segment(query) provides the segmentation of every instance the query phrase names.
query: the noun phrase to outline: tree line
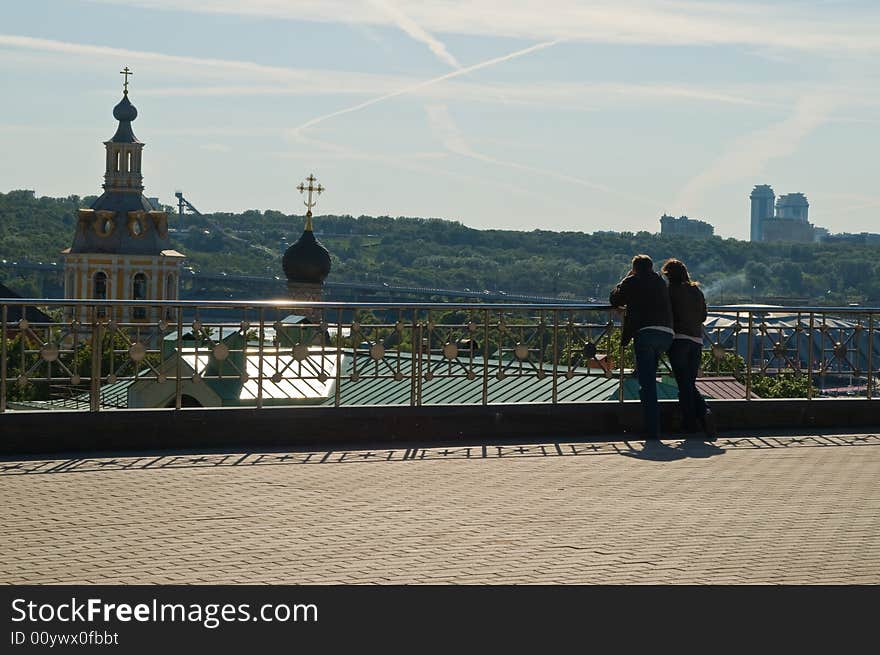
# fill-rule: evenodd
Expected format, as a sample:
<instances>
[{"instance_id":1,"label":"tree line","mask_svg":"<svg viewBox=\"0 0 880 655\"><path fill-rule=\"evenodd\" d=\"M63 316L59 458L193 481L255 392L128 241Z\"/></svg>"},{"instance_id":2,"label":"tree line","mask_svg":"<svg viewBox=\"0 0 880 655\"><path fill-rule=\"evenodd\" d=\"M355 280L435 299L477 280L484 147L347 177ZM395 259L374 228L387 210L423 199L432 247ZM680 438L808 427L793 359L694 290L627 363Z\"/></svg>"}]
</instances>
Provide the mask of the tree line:
<instances>
[{"instance_id":1,"label":"tree line","mask_svg":"<svg viewBox=\"0 0 880 655\"><path fill-rule=\"evenodd\" d=\"M647 253L658 262L673 256L686 262L694 278L700 280L710 304L784 299L822 305L880 304L880 246L855 243L754 243L717 237L702 239L637 232L602 232L478 230L450 220L411 217L327 215L314 218L315 233L331 253L333 264L330 280L384 282L390 285L439 287L605 300L610 287L626 273L633 253ZM305 217L271 210L178 217L168 206L173 245L188 256L187 264L197 270L283 277L280 262L283 251L301 235ZM77 208L87 206L95 197L48 198L20 190L0 194L0 259L58 261L60 251L72 243ZM6 268L7 286L16 287ZM20 286L30 284L27 278L20 279Z\"/></svg>"}]
</instances>

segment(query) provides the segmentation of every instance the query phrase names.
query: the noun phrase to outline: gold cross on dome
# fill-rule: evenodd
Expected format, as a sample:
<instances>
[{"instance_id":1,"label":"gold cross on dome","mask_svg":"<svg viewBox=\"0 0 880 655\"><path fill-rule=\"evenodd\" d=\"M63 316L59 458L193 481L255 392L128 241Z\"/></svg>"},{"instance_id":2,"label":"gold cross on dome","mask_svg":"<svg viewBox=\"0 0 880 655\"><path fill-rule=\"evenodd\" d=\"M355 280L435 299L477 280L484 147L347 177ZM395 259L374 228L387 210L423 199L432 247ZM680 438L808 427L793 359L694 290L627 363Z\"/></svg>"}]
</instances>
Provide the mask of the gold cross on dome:
<instances>
[{"instance_id":1,"label":"gold cross on dome","mask_svg":"<svg viewBox=\"0 0 880 655\"><path fill-rule=\"evenodd\" d=\"M127 66L119 73L124 75L125 79L124 84L124 94L127 95L128 87L128 77L133 74Z\"/></svg>"},{"instance_id":2,"label":"gold cross on dome","mask_svg":"<svg viewBox=\"0 0 880 655\"><path fill-rule=\"evenodd\" d=\"M307 209L307 216L311 218L311 209L315 206L317 201L312 199L312 193L315 192L319 195L326 189L319 183L316 187L314 184L317 180L312 173L306 178L305 182L309 182L307 186L303 183L300 183L296 188L302 193L308 192L307 200L303 201Z\"/></svg>"}]
</instances>

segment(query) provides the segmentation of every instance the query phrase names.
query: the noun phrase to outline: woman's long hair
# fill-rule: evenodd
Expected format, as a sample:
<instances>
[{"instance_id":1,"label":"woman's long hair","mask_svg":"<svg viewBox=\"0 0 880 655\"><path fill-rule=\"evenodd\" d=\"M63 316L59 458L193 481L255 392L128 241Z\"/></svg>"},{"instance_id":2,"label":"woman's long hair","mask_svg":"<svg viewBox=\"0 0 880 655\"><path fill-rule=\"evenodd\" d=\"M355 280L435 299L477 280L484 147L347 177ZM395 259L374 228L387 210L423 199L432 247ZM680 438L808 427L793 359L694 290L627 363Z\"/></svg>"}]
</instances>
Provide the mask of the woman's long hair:
<instances>
[{"instance_id":1,"label":"woman's long hair","mask_svg":"<svg viewBox=\"0 0 880 655\"><path fill-rule=\"evenodd\" d=\"M687 268L684 263L679 260L673 258L667 260L660 271L666 276L669 281L670 285L677 285L698 286L699 283L690 279Z\"/></svg>"}]
</instances>

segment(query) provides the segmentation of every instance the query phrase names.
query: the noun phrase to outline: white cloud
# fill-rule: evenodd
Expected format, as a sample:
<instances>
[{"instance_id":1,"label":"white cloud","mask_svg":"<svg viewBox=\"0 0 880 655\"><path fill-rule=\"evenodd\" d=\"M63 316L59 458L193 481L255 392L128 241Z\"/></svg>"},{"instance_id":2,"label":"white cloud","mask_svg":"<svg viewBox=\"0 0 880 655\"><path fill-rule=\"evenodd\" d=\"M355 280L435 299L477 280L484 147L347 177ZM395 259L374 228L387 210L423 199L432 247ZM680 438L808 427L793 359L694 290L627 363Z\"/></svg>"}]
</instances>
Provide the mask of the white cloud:
<instances>
[{"instance_id":1,"label":"white cloud","mask_svg":"<svg viewBox=\"0 0 880 655\"><path fill-rule=\"evenodd\" d=\"M555 0L551 2L511 2L507 0L434 0L398 0L395 6L424 32L522 38L530 40L572 39L606 43L673 45L735 44L782 49L819 51L829 53L875 53L880 51L877 11L860 16L800 5L682 2L663 0ZM370 4L339 0L303 0L294 3L282 0L98 0L103 2L177 11L238 14L280 19L331 22L346 22L373 25L400 26L389 13L376 12Z\"/></svg>"},{"instance_id":2,"label":"white cloud","mask_svg":"<svg viewBox=\"0 0 880 655\"><path fill-rule=\"evenodd\" d=\"M700 102L746 106L781 106L791 93L774 93L774 87L757 85L747 88L717 88L670 84L544 83L516 84L496 83L475 83L459 80L436 86L423 86L408 93L426 98L462 100L479 103L538 106L547 108L585 110L617 106L626 99L681 102ZM314 88L300 84L246 85L196 85L153 87L139 89L138 96L205 97L348 95L371 95L379 92L390 97L397 97L400 87L412 87L421 84L413 79L394 77L385 79L375 76L358 81L356 73L340 74L338 83L324 77L324 83ZM379 100L370 100L366 107Z\"/></svg>"},{"instance_id":3,"label":"white cloud","mask_svg":"<svg viewBox=\"0 0 880 655\"><path fill-rule=\"evenodd\" d=\"M426 80L403 76L320 69L298 69L237 60L171 55L158 52L126 49L0 33L0 48L5 48L0 68L26 66L81 71L90 69L106 74L108 57L135 67L134 87L137 96L204 97L357 95L378 97L309 121L310 126L334 116L348 113L394 97L407 94L444 101L450 99L472 102L537 106L580 111L617 105L626 98L705 102L740 105L780 104L792 92L790 87L783 92L769 85L736 85L723 87L657 83L639 84L568 82L497 83L468 81L465 75L551 46L557 42L543 43ZM863 88L846 91L851 101L866 93ZM147 75L151 83L141 85ZM180 85L168 86L169 79Z\"/></svg>"},{"instance_id":4,"label":"white cloud","mask_svg":"<svg viewBox=\"0 0 880 655\"><path fill-rule=\"evenodd\" d=\"M796 103L793 114L783 120L735 140L708 168L689 180L679 193L674 206L687 213L702 207L704 198L709 191L728 183L752 180L759 176L771 160L791 155L797 151L802 140L827 121L837 102L832 94L813 94L804 96Z\"/></svg>"},{"instance_id":5,"label":"white cloud","mask_svg":"<svg viewBox=\"0 0 880 655\"><path fill-rule=\"evenodd\" d=\"M247 61L174 55L151 51L136 50L7 34L0 34L0 47L56 55L59 60L75 57L84 57L100 65L105 71L108 58L128 65L149 64L150 73L169 72L177 76L203 79L207 75L227 81L230 76L240 76L246 80L270 80L284 88L312 94L331 93L373 93L395 88L407 82L406 78L384 75L274 66ZM244 93L255 85L226 86L230 94ZM135 86L140 78L136 69L131 84ZM199 86L194 86L191 93L197 94ZM262 86L264 91L269 90L269 86Z\"/></svg>"}]
</instances>

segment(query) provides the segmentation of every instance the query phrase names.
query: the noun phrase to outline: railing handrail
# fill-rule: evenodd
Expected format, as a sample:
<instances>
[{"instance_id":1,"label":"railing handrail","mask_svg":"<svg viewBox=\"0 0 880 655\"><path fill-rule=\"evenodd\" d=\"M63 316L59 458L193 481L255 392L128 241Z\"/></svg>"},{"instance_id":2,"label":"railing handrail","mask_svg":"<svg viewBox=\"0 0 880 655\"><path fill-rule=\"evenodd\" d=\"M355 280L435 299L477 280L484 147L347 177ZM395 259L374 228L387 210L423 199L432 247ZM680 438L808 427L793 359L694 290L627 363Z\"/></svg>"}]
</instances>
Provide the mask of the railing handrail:
<instances>
[{"instance_id":1,"label":"railing handrail","mask_svg":"<svg viewBox=\"0 0 880 655\"><path fill-rule=\"evenodd\" d=\"M0 298L0 305L15 306L65 306L69 307L120 306L241 308L260 307L334 309L358 308L369 309L413 308L418 309L447 309L451 308L497 310L502 309L519 310L524 309L551 310L611 311L616 308L608 304L590 303L465 303L443 302L428 303L420 302L356 302L298 301L283 299L255 300L108 300L41 298ZM880 313L880 306L790 306L738 305L712 305L708 307L708 313L758 313L771 314L824 313L846 313L863 314Z\"/></svg>"}]
</instances>

